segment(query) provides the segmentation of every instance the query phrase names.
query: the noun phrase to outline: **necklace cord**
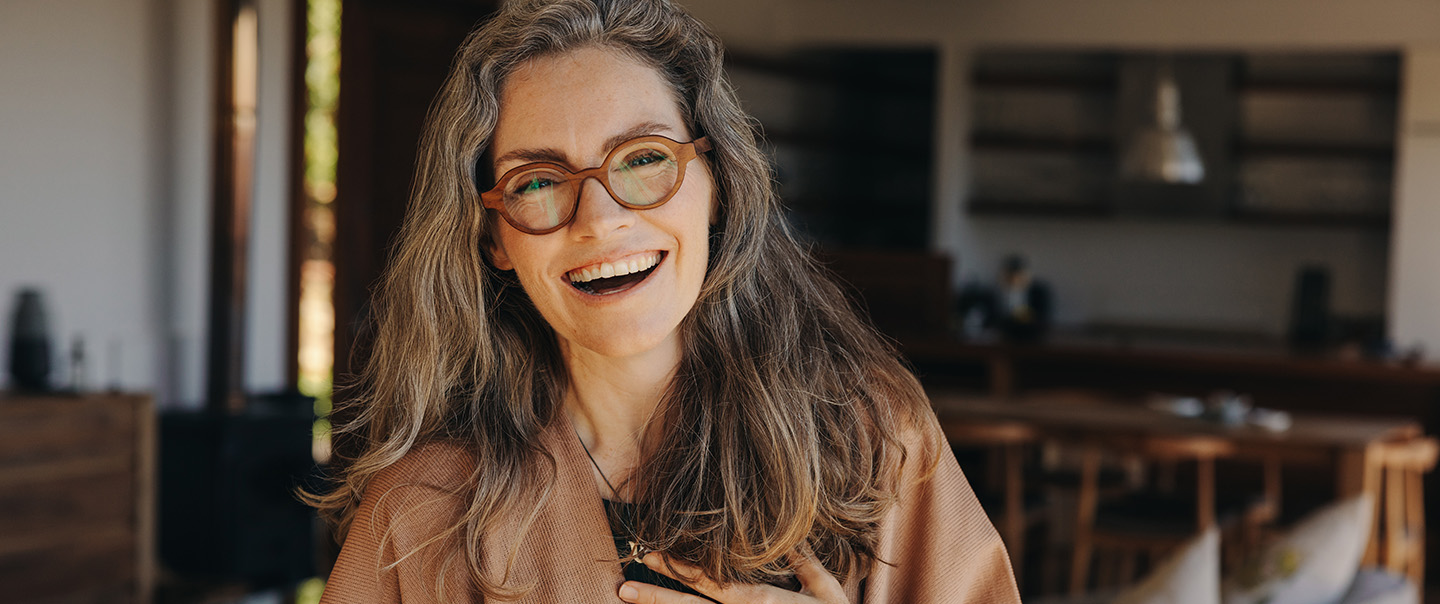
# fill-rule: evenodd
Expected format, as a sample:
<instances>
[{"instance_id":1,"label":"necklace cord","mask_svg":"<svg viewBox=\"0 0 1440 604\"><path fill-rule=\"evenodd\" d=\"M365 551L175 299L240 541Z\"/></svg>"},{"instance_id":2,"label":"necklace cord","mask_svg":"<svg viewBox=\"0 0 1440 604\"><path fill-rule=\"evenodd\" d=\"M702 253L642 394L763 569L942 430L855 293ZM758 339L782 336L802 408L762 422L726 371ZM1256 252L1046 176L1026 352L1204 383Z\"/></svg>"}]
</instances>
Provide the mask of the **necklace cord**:
<instances>
[{"instance_id":1,"label":"necklace cord","mask_svg":"<svg viewBox=\"0 0 1440 604\"><path fill-rule=\"evenodd\" d=\"M616 499L618 501L621 496L617 490L600 467L590 451L584 441L576 430L576 436L588 458Z\"/></svg>"},{"instance_id":2,"label":"necklace cord","mask_svg":"<svg viewBox=\"0 0 1440 604\"><path fill-rule=\"evenodd\" d=\"M625 522L623 516L620 520L624 530L628 535L627 544L629 548L629 555L620 561L622 565L632 562L638 562L648 552L648 548L639 542L632 524ZM600 476L615 498L616 505L626 505L619 500L621 495L600 467L576 429L575 434L585 453ZM630 503L632 514L638 513L633 503Z\"/></svg>"}]
</instances>

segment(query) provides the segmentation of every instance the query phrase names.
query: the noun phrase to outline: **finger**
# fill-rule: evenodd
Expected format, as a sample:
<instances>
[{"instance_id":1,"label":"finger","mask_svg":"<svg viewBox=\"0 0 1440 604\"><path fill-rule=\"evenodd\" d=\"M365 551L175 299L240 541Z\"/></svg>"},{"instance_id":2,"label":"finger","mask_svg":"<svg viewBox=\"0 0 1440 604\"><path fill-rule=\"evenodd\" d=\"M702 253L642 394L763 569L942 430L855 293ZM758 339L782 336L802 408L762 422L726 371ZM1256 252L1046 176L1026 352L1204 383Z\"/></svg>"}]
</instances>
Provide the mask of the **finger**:
<instances>
[{"instance_id":1,"label":"finger","mask_svg":"<svg viewBox=\"0 0 1440 604\"><path fill-rule=\"evenodd\" d=\"M804 593L808 593L825 602L843 602L846 598L843 587L838 580L813 555L796 551L789 556L797 577L801 583Z\"/></svg>"},{"instance_id":2,"label":"finger","mask_svg":"<svg viewBox=\"0 0 1440 604\"><path fill-rule=\"evenodd\" d=\"M657 552L652 552L645 555L641 562L652 570L688 585L703 593L710 594L707 590L718 591L720 587L705 576L702 570L695 566L682 561L671 559Z\"/></svg>"},{"instance_id":3,"label":"finger","mask_svg":"<svg viewBox=\"0 0 1440 604\"><path fill-rule=\"evenodd\" d=\"M621 585L619 592L620 600L634 604L714 604L704 599L690 594L682 593L656 586L638 582L630 581Z\"/></svg>"},{"instance_id":4,"label":"finger","mask_svg":"<svg viewBox=\"0 0 1440 604\"><path fill-rule=\"evenodd\" d=\"M681 582L701 593L717 601L728 604L747 604L751 602L772 601L765 597L773 594L764 594L763 588L778 589L768 586L735 583L723 588L705 575L701 569L690 564L668 558L661 553L651 552L641 560L648 568Z\"/></svg>"}]
</instances>

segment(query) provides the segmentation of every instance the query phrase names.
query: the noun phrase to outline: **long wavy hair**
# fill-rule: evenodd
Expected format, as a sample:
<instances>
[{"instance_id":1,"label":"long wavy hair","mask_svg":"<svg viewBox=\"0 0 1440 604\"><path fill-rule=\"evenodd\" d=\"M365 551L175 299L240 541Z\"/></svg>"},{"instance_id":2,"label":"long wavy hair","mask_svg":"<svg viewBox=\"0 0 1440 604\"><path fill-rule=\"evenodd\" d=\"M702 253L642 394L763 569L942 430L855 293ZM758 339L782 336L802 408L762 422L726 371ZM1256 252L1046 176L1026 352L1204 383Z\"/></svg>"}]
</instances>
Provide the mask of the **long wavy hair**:
<instances>
[{"instance_id":1,"label":"long wavy hair","mask_svg":"<svg viewBox=\"0 0 1440 604\"><path fill-rule=\"evenodd\" d=\"M462 563L483 595L506 600L526 590L503 582L510 569L482 569L477 544L506 518L506 510L538 509L552 495L556 461L537 438L559 414L568 379L554 334L511 274L489 263L486 250L498 218L482 209L477 190L493 179L486 155L500 111L500 92L507 75L530 59L591 46L620 50L657 69L671 87L692 135L709 137L715 147L705 160L715 180L718 209L707 273L697 304L682 322L683 358L651 421L664 427L642 445L642 459L629 485L638 509L636 533L651 548L697 565L716 582L765 582L789 573L787 553L807 549L842 580L877 561L877 525L894 499L900 467L908 462L900 433L918 431L926 445L925 473L933 466L936 428L923 392L892 349L851 307L847 298L790 232L773 189L769 162L757 145L756 123L743 112L723 69L723 49L717 35L668 0L522 0L509 3L467 38L428 117L406 220L374 305L374 344L338 415L348 416L336 435L360 443L353 455L339 461L332 490L309 498L343 538L371 479L420 444L444 439L473 451L477 464L467 483L468 511L435 543L450 542L444 567Z\"/></svg>"}]
</instances>

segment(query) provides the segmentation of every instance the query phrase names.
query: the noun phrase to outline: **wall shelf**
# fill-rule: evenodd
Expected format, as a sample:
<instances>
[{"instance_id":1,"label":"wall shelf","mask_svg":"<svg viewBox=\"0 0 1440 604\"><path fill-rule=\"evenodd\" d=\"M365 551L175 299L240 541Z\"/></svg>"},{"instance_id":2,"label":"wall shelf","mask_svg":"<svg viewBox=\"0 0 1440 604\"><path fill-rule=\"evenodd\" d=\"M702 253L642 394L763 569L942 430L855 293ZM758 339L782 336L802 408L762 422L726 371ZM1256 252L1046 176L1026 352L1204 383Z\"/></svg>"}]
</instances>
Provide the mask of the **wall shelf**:
<instances>
[{"instance_id":1,"label":"wall shelf","mask_svg":"<svg viewBox=\"0 0 1440 604\"><path fill-rule=\"evenodd\" d=\"M1237 210L1228 220L1238 224L1284 227L1308 227L1389 230L1392 219L1390 213L1338 213L1261 211L1253 210Z\"/></svg>"},{"instance_id":2,"label":"wall shelf","mask_svg":"<svg viewBox=\"0 0 1440 604\"><path fill-rule=\"evenodd\" d=\"M1115 141L1108 137L1072 137L1041 134L1010 134L977 132L971 136L972 148L983 150L1096 154L1109 155L1115 153Z\"/></svg>"},{"instance_id":3,"label":"wall shelf","mask_svg":"<svg viewBox=\"0 0 1440 604\"><path fill-rule=\"evenodd\" d=\"M1233 150L1237 158L1244 159L1260 157L1280 157L1351 160L1381 162L1392 162L1395 154L1394 144L1354 142L1271 142L1247 141L1237 143Z\"/></svg>"},{"instance_id":4,"label":"wall shelf","mask_svg":"<svg viewBox=\"0 0 1440 604\"><path fill-rule=\"evenodd\" d=\"M978 53L972 76L975 106L970 139L974 178L968 212L973 215L1088 219L1139 216L1265 226L1382 229L1389 228L1399 70L1395 53L1180 53L1170 56L1182 97L1182 120L1196 138L1207 169L1207 180L1198 187L1129 184L1117 180L1121 142L1150 118L1157 54L1008 50ZM1184 200L1185 212L1147 212L1160 199Z\"/></svg>"},{"instance_id":5,"label":"wall shelf","mask_svg":"<svg viewBox=\"0 0 1440 604\"><path fill-rule=\"evenodd\" d=\"M1000 89L1020 89L1058 91L1068 91L1102 95L1112 95L1116 93L1118 82L1114 74L1088 75L1084 74L1011 75L991 73L977 73L972 82L977 88Z\"/></svg>"},{"instance_id":6,"label":"wall shelf","mask_svg":"<svg viewBox=\"0 0 1440 604\"><path fill-rule=\"evenodd\" d=\"M893 152L897 151L909 153L928 154L932 153L929 142L893 137L882 138L878 136L846 134L832 130L812 132L767 127L762 129L763 139L773 145L791 145L799 147L837 151L864 149L883 149Z\"/></svg>"},{"instance_id":7,"label":"wall shelf","mask_svg":"<svg viewBox=\"0 0 1440 604\"><path fill-rule=\"evenodd\" d=\"M1016 200L990 199L972 199L968 206L968 210L972 215L994 217L1034 217L1057 218L1086 218L1097 219L1114 217L1114 210L1106 200L1097 200L1089 202Z\"/></svg>"}]
</instances>

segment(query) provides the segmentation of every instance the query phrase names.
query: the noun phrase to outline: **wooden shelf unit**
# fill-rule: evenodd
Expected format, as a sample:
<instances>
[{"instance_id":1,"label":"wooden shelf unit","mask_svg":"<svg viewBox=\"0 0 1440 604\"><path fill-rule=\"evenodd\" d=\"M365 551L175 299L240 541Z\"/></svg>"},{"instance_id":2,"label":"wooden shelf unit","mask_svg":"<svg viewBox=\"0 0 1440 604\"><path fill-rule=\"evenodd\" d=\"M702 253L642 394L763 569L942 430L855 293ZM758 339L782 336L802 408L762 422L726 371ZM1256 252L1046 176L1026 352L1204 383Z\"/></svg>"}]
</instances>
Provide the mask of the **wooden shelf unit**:
<instances>
[{"instance_id":1,"label":"wooden shelf unit","mask_svg":"<svg viewBox=\"0 0 1440 604\"><path fill-rule=\"evenodd\" d=\"M744 107L761 123L762 146L774 164L776 189L788 215L803 238L833 248L904 249L923 248L927 243L933 151L933 123L938 55L931 49L832 48L814 47L767 55L731 50L726 56L726 69ZM864 210L885 207L885 213Z\"/></svg>"},{"instance_id":2,"label":"wooden shelf unit","mask_svg":"<svg viewBox=\"0 0 1440 604\"><path fill-rule=\"evenodd\" d=\"M1173 58L1182 90L1184 119L1198 138L1221 142L1205 158L1216 204L1200 219L1250 225L1381 230L1389 228L1390 210L1378 208L1380 195L1388 193L1389 171L1394 162L1393 115L1399 92L1398 57L1392 53L1323 53L1292 55L1261 53L1177 53ZM1115 198L1125 188L1110 174L1097 174L1106 165L1117 172L1125 123L1140 109L1130 92L1148 88L1135 82L1137 61L1151 60L1153 53L1086 51L1003 51L979 55L971 80L976 99L974 125L969 141L975 158L975 190L966 209L971 215L1052 218L1124 218L1138 206ZM1333 125L1324 113L1290 112L1267 114L1277 104L1346 104L1338 131L1323 132ZM1316 172L1335 182L1317 184L1314 178L1291 178L1295 172ZM1307 119L1318 126L1285 134ZM1210 102L1198 102L1193 96L1197 91L1210 95ZM1219 131L1196 127L1196 121L1219 126ZM1341 173L1312 165L1339 166ZM1074 198L1059 199L1068 186ZM1332 195L1325 187L1350 191ZM1014 102L1025 110L1005 107ZM1175 195L1191 195L1177 188Z\"/></svg>"}]
</instances>

